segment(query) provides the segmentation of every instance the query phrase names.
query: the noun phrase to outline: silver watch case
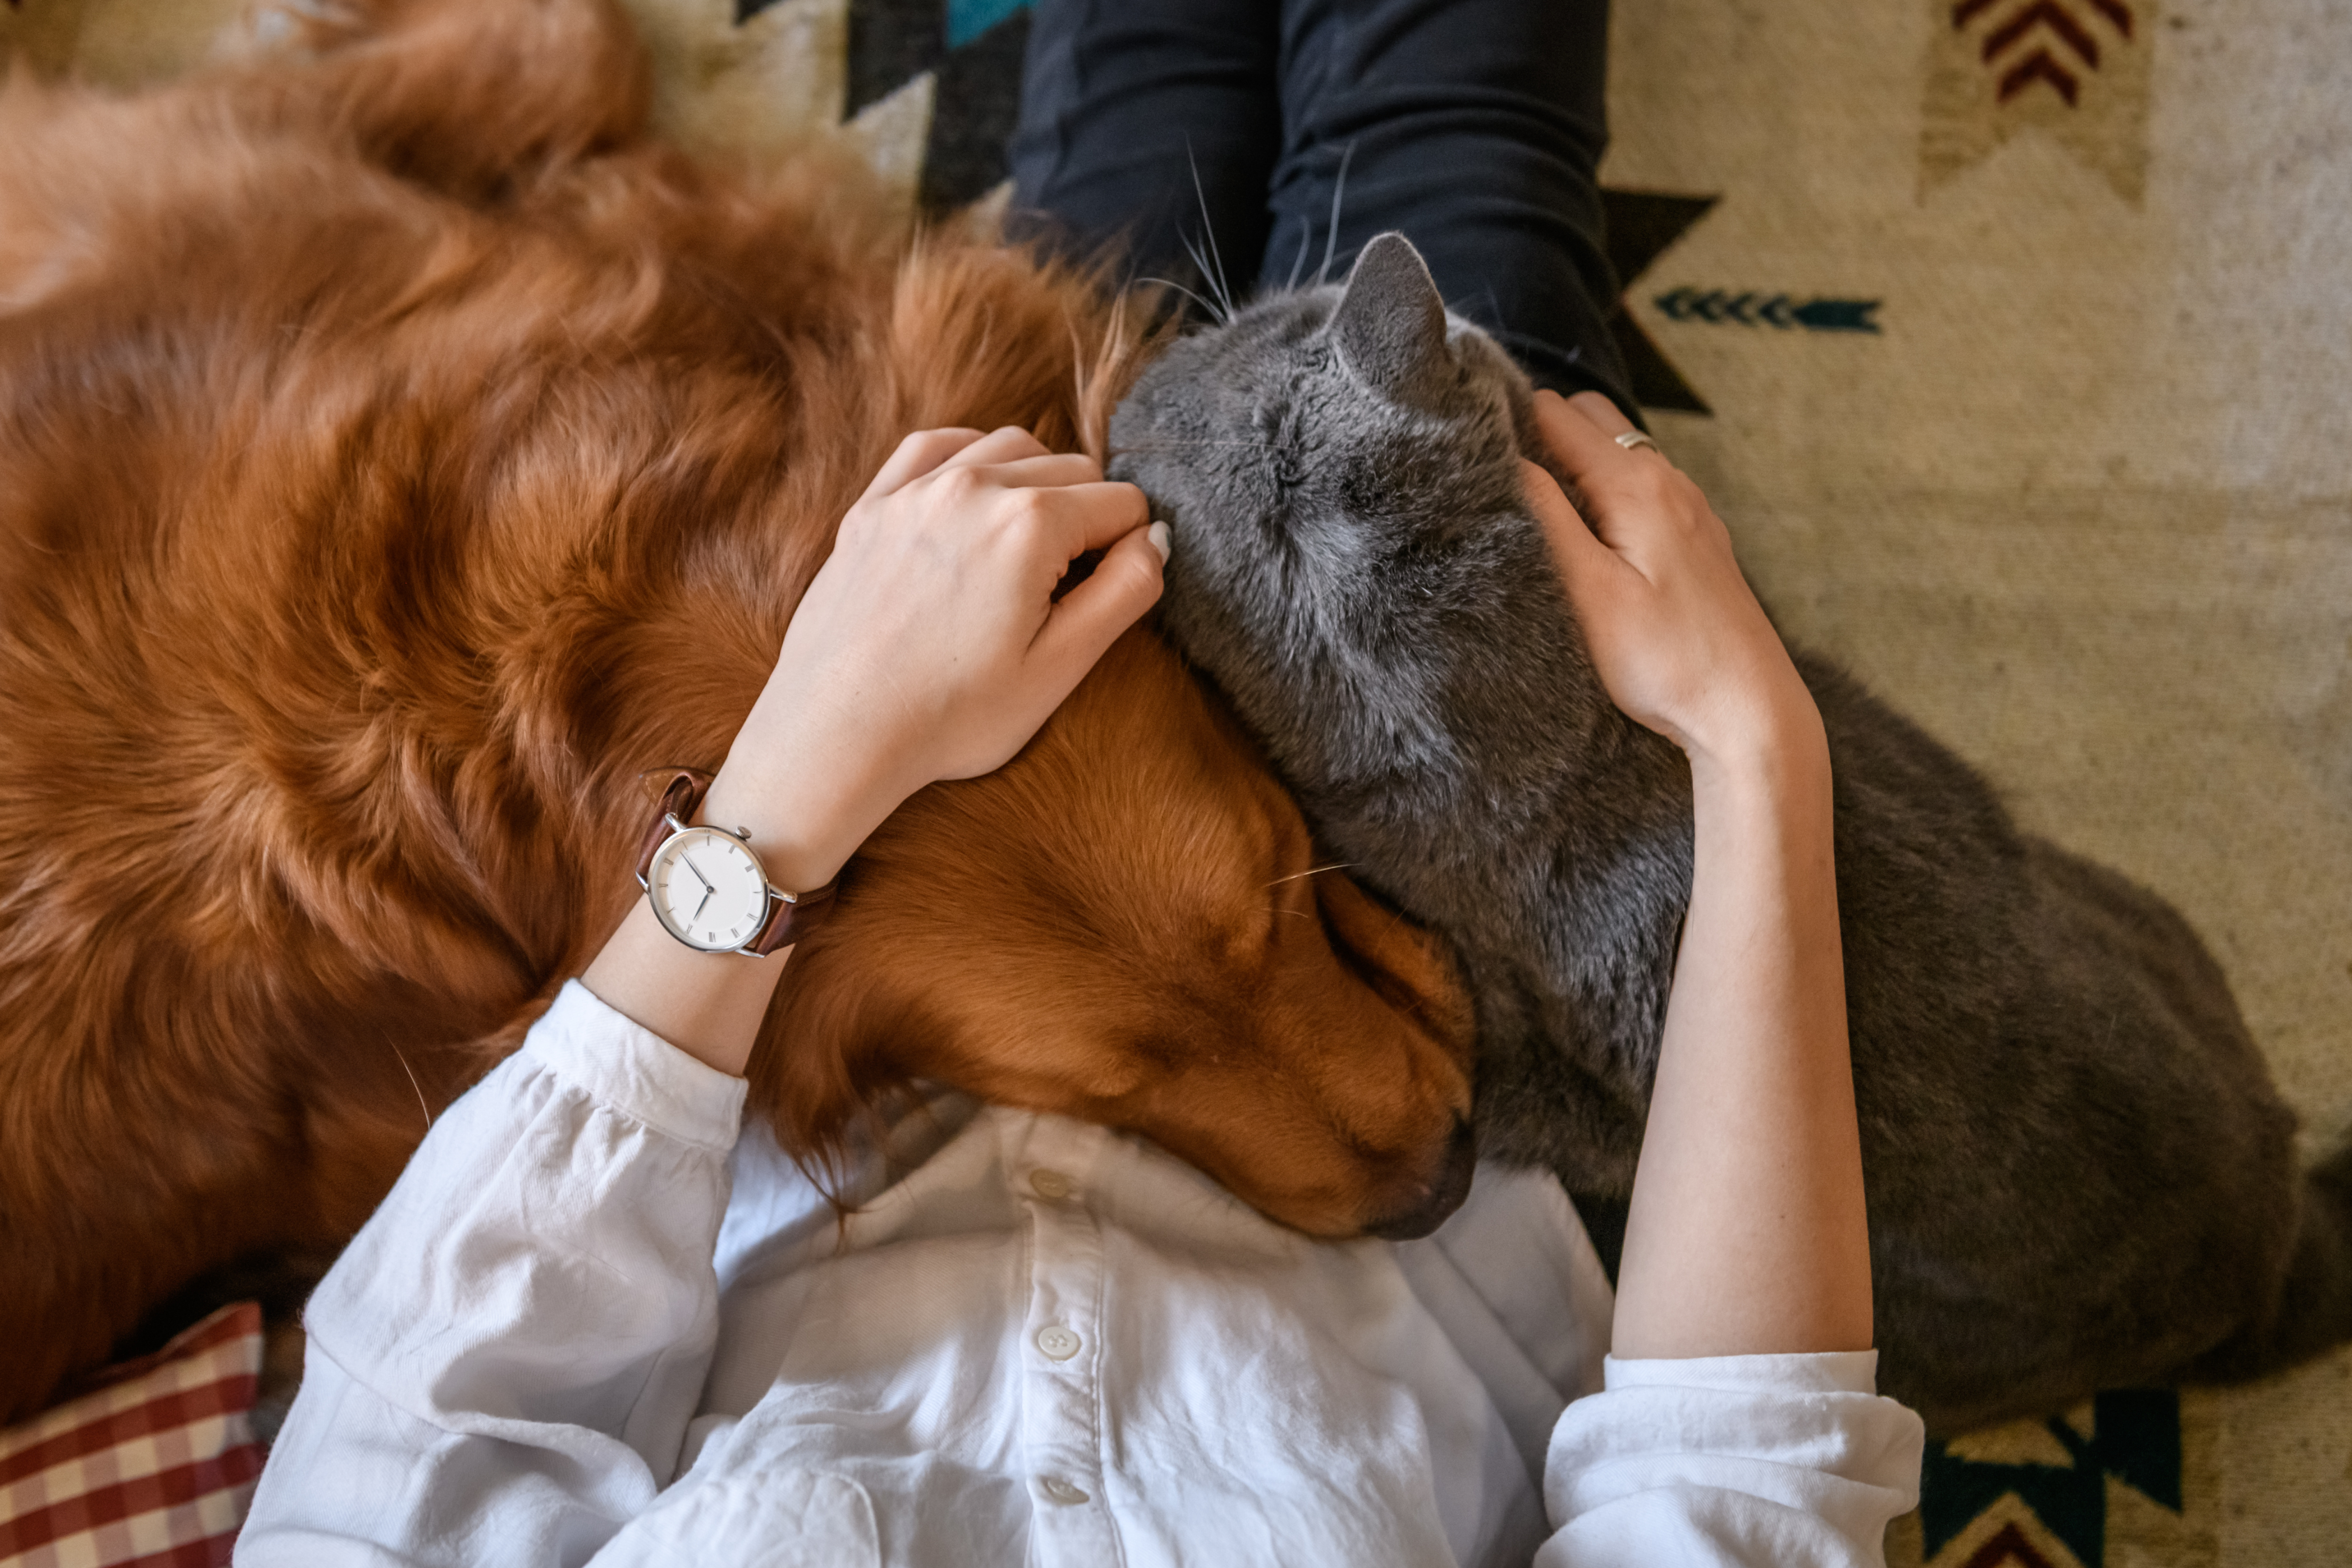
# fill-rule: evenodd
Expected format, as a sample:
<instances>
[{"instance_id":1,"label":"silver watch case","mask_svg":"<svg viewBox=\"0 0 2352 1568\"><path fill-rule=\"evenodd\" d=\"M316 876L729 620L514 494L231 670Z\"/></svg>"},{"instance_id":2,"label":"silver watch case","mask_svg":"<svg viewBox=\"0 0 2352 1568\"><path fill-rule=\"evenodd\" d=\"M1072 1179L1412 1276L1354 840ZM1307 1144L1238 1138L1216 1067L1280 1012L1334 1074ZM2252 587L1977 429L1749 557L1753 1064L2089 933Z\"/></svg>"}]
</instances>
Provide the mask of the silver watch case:
<instances>
[{"instance_id":1,"label":"silver watch case","mask_svg":"<svg viewBox=\"0 0 2352 1568\"><path fill-rule=\"evenodd\" d=\"M651 875L638 878L658 924L675 939L696 952L737 954L756 958L770 956L751 947L774 921L776 906L795 903L795 897L773 886L744 834L706 825L691 825L682 822L675 813L666 813L663 819L671 830L648 862ZM675 852L681 855L680 839L703 837L724 841L749 861L765 896L754 920L744 910L749 925L730 927L730 935L714 942L701 939L689 929L681 930L653 884L660 875L665 862ZM730 932L740 930L740 939Z\"/></svg>"}]
</instances>

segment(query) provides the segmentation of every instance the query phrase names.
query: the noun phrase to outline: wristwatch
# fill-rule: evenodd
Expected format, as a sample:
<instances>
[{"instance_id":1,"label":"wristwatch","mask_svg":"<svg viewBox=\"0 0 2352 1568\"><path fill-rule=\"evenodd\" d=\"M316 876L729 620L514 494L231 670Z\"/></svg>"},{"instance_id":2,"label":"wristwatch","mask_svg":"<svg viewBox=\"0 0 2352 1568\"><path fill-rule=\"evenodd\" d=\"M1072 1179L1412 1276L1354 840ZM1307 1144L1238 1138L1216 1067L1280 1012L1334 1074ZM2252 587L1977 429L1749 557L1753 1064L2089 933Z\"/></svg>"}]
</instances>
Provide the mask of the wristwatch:
<instances>
[{"instance_id":1,"label":"wristwatch","mask_svg":"<svg viewBox=\"0 0 2352 1568\"><path fill-rule=\"evenodd\" d=\"M744 832L690 823L713 777L695 768L669 771L656 816L640 846L635 872L659 923L676 939L697 951L764 957L798 941L830 903L838 882L797 894L772 886Z\"/></svg>"}]
</instances>

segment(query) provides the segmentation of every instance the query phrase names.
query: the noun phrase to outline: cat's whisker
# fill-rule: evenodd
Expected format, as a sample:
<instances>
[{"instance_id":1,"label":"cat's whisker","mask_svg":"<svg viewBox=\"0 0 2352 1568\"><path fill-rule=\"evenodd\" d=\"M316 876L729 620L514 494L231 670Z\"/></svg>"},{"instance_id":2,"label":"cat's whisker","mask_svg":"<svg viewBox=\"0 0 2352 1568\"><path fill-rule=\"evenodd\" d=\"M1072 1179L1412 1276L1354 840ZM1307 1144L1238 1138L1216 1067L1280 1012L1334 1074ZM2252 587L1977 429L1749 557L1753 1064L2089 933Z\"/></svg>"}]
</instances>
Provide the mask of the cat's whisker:
<instances>
[{"instance_id":1,"label":"cat's whisker","mask_svg":"<svg viewBox=\"0 0 2352 1568\"><path fill-rule=\"evenodd\" d=\"M1302 225L1298 250L1285 285L1285 291L1296 290L1311 239L1311 228Z\"/></svg>"},{"instance_id":2,"label":"cat's whisker","mask_svg":"<svg viewBox=\"0 0 2352 1568\"><path fill-rule=\"evenodd\" d=\"M1201 275L1205 285L1214 293L1215 285L1210 274L1209 264L1192 240L1187 237L1182 242L1187 254ZM1231 318L1214 300L1202 300L1202 306L1213 321L1222 324Z\"/></svg>"},{"instance_id":3,"label":"cat's whisker","mask_svg":"<svg viewBox=\"0 0 2352 1568\"><path fill-rule=\"evenodd\" d=\"M1318 288L1325 283L1336 254L1336 247L1346 175L1351 160L1354 143L1350 142L1343 150L1339 167L1336 180L1328 229L1326 252L1315 280Z\"/></svg>"},{"instance_id":4,"label":"cat's whisker","mask_svg":"<svg viewBox=\"0 0 2352 1568\"><path fill-rule=\"evenodd\" d=\"M1200 437L1196 438L1158 437L1145 441L1127 443L1111 448L1114 454L1139 454L1209 447L1231 447L1255 450L1270 450L1274 444L1265 439L1223 438Z\"/></svg>"},{"instance_id":5,"label":"cat's whisker","mask_svg":"<svg viewBox=\"0 0 2352 1568\"><path fill-rule=\"evenodd\" d=\"M392 1044L393 1052L406 1074L416 1095L425 1123L425 1131L429 1134L432 1125L432 1114L416 1076L404 1055L396 1042Z\"/></svg>"},{"instance_id":6,"label":"cat's whisker","mask_svg":"<svg viewBox=\"0 0 2352 1568\"><path fill-rule=\"evenodd\" d=\"M1264 453L1272 449L1270 444L1263 442L1204 440L1172 442L1153 446L1113 448L1110 457L1150 455L1208 449L1235 449Z\"/></svg>"},{"instance_id":7,"label":"cat's whisker","mask_svg":"<svg viewBox=\"0 0 2352 1568\"><path fill-rule=\"evenodd\" d=\"M1352 868L1356 863L1334 863L1328 865L1315 867L1277 879L1267 885L1269 889L1292 881L1330 871Z\"/></svg>"},{"instance_id":8,"label":"cat's whisker","mask_svg":"<svg viewBox=\"0 0 2352 1568\"><path fill-rule=\"evenodd\" d=\"M1213 319L1217 316L1216 307L1193 290L1171 279L1160 277L1149 277L1137 279L1139 282L1161 285L1182 294L1198 305Z\"/></svg>"},{"instance_id":9,"label":"cat's whisker","mask_svg":"<svg viewBox=\"0 0 2352 1568\"><path fill-rule=\"evenodd\" d=\"M1231 289L1225 276L1213 231L1213 221L1208 208L1197 165L1188 138L1187 158L1202 218L1202 234L1214 264L1213 272L1203 271L1213 283L1216 293L1223 303L1226 320L1231 321L1234 308Z\"/></svg>"}]
</instances>

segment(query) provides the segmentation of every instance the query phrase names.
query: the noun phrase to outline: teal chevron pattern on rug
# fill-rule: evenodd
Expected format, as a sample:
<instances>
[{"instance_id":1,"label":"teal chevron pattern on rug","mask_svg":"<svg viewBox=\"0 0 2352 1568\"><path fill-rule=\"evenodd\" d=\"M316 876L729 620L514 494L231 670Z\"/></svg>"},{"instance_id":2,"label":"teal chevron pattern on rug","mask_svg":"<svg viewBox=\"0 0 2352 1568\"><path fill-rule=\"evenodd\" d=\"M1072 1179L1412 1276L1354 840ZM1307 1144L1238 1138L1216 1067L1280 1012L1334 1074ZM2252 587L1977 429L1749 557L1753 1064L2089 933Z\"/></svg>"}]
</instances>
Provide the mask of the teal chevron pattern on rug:
<instances>
[{"instance_id":1,"label":"teal chevron pattern on rug","mask_svg":"<svg viewBox=\"0 0 2352 1568\"><path fill-rule=\"evenodd\" d=\"M1800 302L1785 292L1706 290L1685 287L1656 297L1652 302L1673 321L1772 326L1780 330L1880 333L1881 328L1874 317L1882 301L1818 297Z\"/></svg>"},{"instance_id":2,"label":"teal chevron pattern on rug","mask_svg":"<svg viewBox=\"0 0 2352 1568\"><path fill-rule=\"evenodd\" d=\"M1027 8L1032 0L949 0L946 19L946 43L951 50L976 39L1017 12Z\"/></svg>"}]
</instances>

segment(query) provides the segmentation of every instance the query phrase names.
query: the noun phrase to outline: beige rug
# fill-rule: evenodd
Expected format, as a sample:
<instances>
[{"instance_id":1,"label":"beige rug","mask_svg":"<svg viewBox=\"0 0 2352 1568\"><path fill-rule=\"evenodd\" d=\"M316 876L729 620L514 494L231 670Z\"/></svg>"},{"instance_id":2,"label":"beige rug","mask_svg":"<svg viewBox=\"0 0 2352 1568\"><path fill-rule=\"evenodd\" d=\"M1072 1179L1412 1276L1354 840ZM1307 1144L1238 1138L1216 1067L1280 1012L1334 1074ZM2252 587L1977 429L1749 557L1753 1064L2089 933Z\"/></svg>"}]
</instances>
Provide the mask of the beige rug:
<instances>
[{"instance_id":1,"label":"beige rug","mask_svg":"<svg viewBox=\"0 0 2352 1568\"><path fill-rule=\"evenodd\" d=\"M1631 318L1707 414L1658 412L1657 433L1732 521L1748 567L1792 634L1833 652L2001 782L2029 825L2121 868L2177 902L2217 951L2285 1090L2322 1142L2352 1127L2352 4L2326 0L1637 0L1616 8L1610 185L1715 201L1629 284ZM1940 1455L1928 1509L1895 1527L1892 1561L1946 1568L2131 1565L2328 1568L2352 1562L2352 1351L2263 1386L2223 1394L2107 1396L2063 1419L1972 1436ZM851 135L914 205L935 104L928 73L865 105L845 128L850 0L787 0L737 27L733 0L629 0L657 54L662 121L688 142L771 152L809 136ZM238 6L211 0L0 0L0 54L126 85L169 74L216 47Z\"/></svg>"},{"instance_id":2,"label":"beige rug","mask_svg":"<svg viewBox=\"0 0 2352 1568\"><path fill-rule=\"evenodd\" d=\"M1657 434L1733 523L1747 566L1790 633L1841 656L1886 696L1994 775L2028 825L2118 867L2175 901L2215 949L2284 1090L2320 1142L2352 1125L2352 8L2336 0L1643 0L1616 8L1608 184L1719 199L1628 289L1633 317L1712 414L1658 413ZM2101 1500L2105 1563L2317 1568L2352 1563L2352 1352L2255 1389L2181 1398L2177 1510L2116 1472L2088 1407L2056 1432L2034 1423L1954 1446L2019 1482L1936 1550L1937 1568L2075 1564L2074 1500ZM1874 302L1872 332L1778 326L1761 312L1780 298ZM1917 1515L1896 1527L1893 1561L1922 1561Z\"/></svg>"}]
</instances>

